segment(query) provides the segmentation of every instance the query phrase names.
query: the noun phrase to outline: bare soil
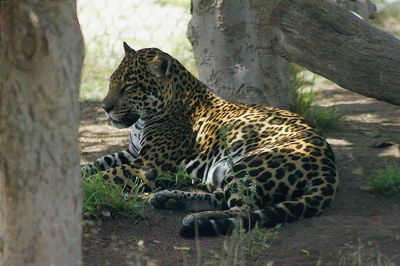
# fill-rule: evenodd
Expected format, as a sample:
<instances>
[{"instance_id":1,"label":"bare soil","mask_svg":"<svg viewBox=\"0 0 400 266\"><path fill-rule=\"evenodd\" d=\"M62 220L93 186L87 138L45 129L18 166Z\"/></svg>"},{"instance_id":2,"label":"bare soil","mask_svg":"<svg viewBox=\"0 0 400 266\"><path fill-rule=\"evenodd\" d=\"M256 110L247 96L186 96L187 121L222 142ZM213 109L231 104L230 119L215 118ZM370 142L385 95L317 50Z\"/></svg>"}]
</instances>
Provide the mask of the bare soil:
<instances>
[{"instance_id":1,"label":"bare soil","mask_svg":"<svg viewBox=\"0 0 400 266\"><path fill-rule=\"evenodd\" d=\"M340 190L332 206L321 216L303 220L282 226L273 244L254 265L266 265L269 261L276 265L338 265L341 256L340 252L356 250L360 243L372 246L400 266L400 196L387 196L366 191L362 188L375 170L384 168L388 164L400 164L400 108L395 106L364 97L332 85L320 82L322 89L318 89L320 105L336 105L338 113L343 115L338 128L331 130L324 130L324 134L332 145L335 153L341 179ZM176 211L156 210L149 208L145 219L135 224L125 219L108 218L101 223L98 234L85 237L83 241L83 265L141 265L140 258L149 265L196 265L197 254L201 254L201 264L209 261L213 253L222 251L224 237L202 238L197 241L184 239L179 236L178 231L185 213ZM80 130L82 157L83 164L99 156L125 148L129 130L118 130L107 125L99 103L83 102L81 106L81 126ZM376 144L392 141L393 145L383 148L375 148ZM189 247L189 251L182 251L180 247ZM143 240L143 248L137 244Z\"/></svg>"}]
</instances>

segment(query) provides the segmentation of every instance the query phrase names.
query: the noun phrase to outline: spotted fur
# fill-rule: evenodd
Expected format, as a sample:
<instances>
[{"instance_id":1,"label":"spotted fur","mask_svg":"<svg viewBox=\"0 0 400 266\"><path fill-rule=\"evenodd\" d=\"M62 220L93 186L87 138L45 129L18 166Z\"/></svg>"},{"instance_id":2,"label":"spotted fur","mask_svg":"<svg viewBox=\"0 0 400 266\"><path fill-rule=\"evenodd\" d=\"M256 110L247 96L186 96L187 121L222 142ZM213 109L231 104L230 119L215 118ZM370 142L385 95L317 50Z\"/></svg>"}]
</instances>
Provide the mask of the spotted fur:
<instances>
[{"instance_id":1,"label":"spotted fur","mask_svg":"<svg viewBox=\"0 0 400 266\"><path fill-rule=\"evenodd\" d=\"M330 203L334 197L338 186L338 178L332 150L322 135L301 117L291 112L270 107L242 104L225 101L214 94L202 83L187 71L176 59L156 48L149 48L135 51L124 43L125 57L110 79L109 91L103 102L103 107L112 124L117 127L132 127L128 150L99 158L87 168L99 167L103 172L105 178L131 187L139 177L148 189L164 188L159 176L168 174L173 176L182 170L190 175L194 182L210 190L201 194L176 190L164 190L157 192L150 202L155 208L183 209L196 211L184 218L181 233L185 237L194 237L196 225L200 235L212 235L229 234L236 223L248 230L256 224L266 227L320 214Z\"/></svg>"}]
</instances>

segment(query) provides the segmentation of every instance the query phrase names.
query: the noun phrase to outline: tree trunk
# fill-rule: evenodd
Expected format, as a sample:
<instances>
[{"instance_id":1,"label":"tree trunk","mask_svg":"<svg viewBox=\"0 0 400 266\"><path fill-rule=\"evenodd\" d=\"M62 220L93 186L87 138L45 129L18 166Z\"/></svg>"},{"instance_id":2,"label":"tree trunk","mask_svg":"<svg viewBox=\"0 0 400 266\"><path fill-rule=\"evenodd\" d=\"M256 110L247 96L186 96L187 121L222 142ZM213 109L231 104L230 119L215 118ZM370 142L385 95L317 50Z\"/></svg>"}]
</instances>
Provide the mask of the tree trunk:
<instances>
[{"instance_id":1,"label":"tree trunk","mask_svg":"<svg viewBox=\"0 0 400 266\"><path fill-rule=\"evenodd\" d=\"M293 96L288 83L287 62L280 57L296 63L331 80L346 89L400 106L400 44L400 40L372 26L353 13L349 9L359 13L363 18L374 17L376 10L375 5L368 0L351 1L345 0L285 0L271 1L251 0L247 1L211 0L193 0L193 17L189 24L188 35L192 42L200 78L218 94L224 98L249 103L258 103L287 108Z\"/></svg>"},{"instance_id":2,"label":"tree trunk","mask_svg":"<svg viewBox=\"0 0 400 266\"><path fill-rule=\"evenodd\" d=\"M78 102L81 69L83 60L83 41L76 15L75 1L47 1L32 0L28 1L1 1L0 93L0 264L9 266L28 265L81 265L81 203L78 134L79 111Z\"/></svg>"},{"instance_id":3,"label":"tree trunk","mask_svg":"<svg viewBox=\"0 0 400 266\"><path fill-rule=\"evenodd\" d=\"M311 0L280 0L272 12L270 23L277 28L277 38L274 43L275 53L331 80L346 89L400 106L400 40L391 35L372 26L347 10L329 1Z\"/></svg>"},{"instance_id":4,"label":"tree trunk","mask_svg":"<svg viewBox=\"0 0 400 266\"><path fill-rule=\"evenodd\" d=\"M204 82L218 95L225 99L247 103L253 103L276 106L283 108L288 108L295 94L290 90L288 64L282 57L272 54L269 44L273 35L268 21L270 13L267 1L260 0L244 1L220 0L200 0L193 2L193 15L188 27L188 36L193 46L200 79Z\"/></svg>"},{"instance_id":5,"label":"tree trunk","mask_svg":"<svg viewBox=\"0 0 400 266\"><path fill-rule=\"evenodd\" d=\"M366 20L375 18L377 10L377 9L376 5L369 0L333 0L335 3L347 9L356 13Z\"/></svg>"}]
</instances>

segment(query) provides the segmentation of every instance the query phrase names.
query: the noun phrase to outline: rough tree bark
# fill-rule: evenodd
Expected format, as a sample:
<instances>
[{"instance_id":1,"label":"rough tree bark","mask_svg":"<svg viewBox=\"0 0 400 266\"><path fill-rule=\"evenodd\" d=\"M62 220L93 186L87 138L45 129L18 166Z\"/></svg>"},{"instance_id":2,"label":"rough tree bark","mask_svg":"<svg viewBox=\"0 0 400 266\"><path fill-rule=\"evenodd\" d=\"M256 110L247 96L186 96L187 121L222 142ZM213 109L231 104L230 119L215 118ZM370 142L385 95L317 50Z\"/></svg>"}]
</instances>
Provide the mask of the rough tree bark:
<instances>
[{"instance_id":1,"label":"rough tree bark","mask_svg":"<svg viewBox=\"0 0 400 266\"><path fill-rule=\"evenodd\" d=\"M78 136L78 92L83 55L83 41L76 15L75 1L47 1L32 0L28 1L1 1L0 93L0 264L9 266L30 265L79 265L81 258L81 203Z\"/></svg>"},{"instance_id":2,"label":"rough tree bark","mask_svg":"<svg viewBox=\"0 0 400 266\"><path fill-rule=\"evenodd\" d=\"M333 1L337 4L347 9L356 13L366 20L375 18L377 10L377 9L376 5L369 0L331 0Z\"/></svg>"},{"instance_id":3,"label":"rough tree bark","mask_svg":"<svg viewBox=\"0 0 400 266\"><path fill-rule=\"evenodd\" d=\"M329 1L311 0L280 0L273 9L269 23L276 27L277 38L272 43L275 53L331 80L344 88L358 93L394 104L400 105L400 40L391 35L372 26L347 10Z\"/></svg>"},{"instance_id":4,"label":"rough tree bark","mask_svg":"<svg viewBox=\"0 0 400 266\"><path fill-rule=\"evenodd\" d=\"M268 1L260 0L256 1L206 0L193 1L193 15L188 27L188 36L192 44L200 79L208 85L218 95L226 99L247 103L253 103L276 106L283 108L288 108L294 96L293 92L290 90L288 64L282 57L272 54L270 48L266 44L271 43L272 28L263 21L269 20Z\"/></svg>"},{"instance_id":5,"label":"rough tree bark","mask_svg":"<svg viewBox=\"0 0 400 266\"><path fill-rule=\"evenodd\" d=\"M244 97L246 102L261 103L286 108L292 96L288 89L286 63L280 56L298 64L335 82L340 86L358 93L394 104L400 105L400 41L391 35L373 27L356 15L350 12L348 8L357 12L365 18L375 16L375 6L367 0L358 1L354 3L347 3L343 0L281 0L273 1L251 0L247 1L211 0L195 0L193 4L193 17L189 25L188 35L192 42L201 80L215 89L220 96L234 100Z\"/></svg>"}]
</instances>

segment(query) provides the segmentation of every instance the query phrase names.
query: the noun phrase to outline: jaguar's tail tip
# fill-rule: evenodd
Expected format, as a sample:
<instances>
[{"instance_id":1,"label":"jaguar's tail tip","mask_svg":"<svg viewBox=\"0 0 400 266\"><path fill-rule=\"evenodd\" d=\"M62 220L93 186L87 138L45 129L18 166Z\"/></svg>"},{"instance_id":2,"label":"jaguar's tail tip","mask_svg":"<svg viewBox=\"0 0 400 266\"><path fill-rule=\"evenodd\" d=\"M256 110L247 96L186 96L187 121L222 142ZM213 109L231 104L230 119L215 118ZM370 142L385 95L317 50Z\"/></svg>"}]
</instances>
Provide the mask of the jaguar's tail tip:
<instances>
[{"instance_id":1,"label":"jaguar's tail tip","mask_svg":"<svg viewBox=\"0 0 400 266\"><path fill-rule=\"evenodd\" d=\"M193 225L191 224L189 225L183 225L180 230L179 233L182 237L191 239L195 238L195 229Z\"/></svg>"}]
</instances>

